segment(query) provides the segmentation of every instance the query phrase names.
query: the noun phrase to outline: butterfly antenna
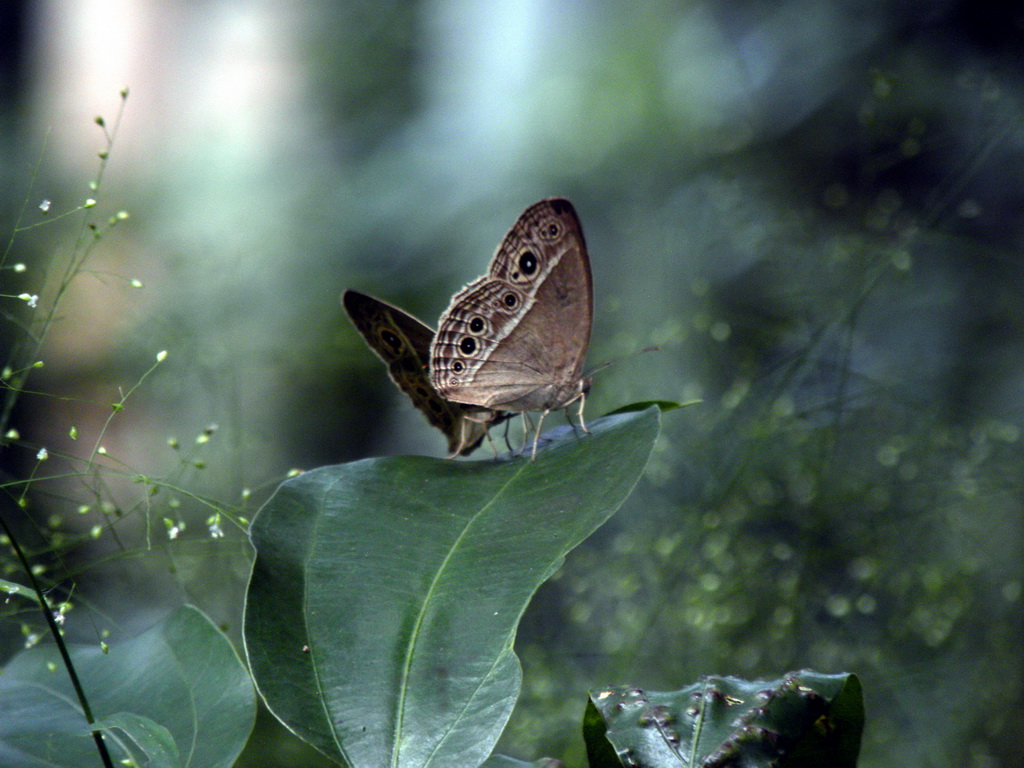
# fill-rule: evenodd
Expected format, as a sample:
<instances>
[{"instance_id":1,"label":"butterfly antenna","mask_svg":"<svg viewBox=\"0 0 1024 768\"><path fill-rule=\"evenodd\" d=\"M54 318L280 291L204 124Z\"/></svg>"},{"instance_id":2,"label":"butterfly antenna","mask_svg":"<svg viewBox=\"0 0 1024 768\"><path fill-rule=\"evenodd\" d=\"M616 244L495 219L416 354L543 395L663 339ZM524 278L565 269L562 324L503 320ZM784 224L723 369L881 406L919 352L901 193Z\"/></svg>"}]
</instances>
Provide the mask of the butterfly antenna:
<instances>
[{"instance_id":1,"label":"butterfly antenna","mask_svg":"<svg viewBox=\"0 0 1024 768\"><path fill-rule=\"evenodd\" d=\"M644 353L661 350L662 346L651 346L629 354L603 363L597 366L586 373L585 377L589 379L597 372L614 364L616 364L632 358Z\"/></svg>"}]
</instances>

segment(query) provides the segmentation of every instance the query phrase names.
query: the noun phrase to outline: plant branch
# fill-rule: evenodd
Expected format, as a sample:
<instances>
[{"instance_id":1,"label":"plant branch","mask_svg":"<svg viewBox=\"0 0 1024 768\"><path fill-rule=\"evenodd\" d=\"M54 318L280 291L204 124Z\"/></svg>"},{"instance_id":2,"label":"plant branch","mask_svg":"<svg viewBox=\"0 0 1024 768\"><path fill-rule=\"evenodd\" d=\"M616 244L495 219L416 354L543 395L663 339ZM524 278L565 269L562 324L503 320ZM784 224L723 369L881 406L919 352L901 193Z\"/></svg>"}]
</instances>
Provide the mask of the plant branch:
<instances>
[{"instance_id":1,"label":"plant branch","mask_svg":"<svg viewBox=\"0 0 1024 768\"><path fill-rule=\"evenodd\" d=\"M4 517L0 515L0 523L38 599L41 610L53 637L87 722L91 727L96 723L84 689L81 684L58 626L40 585L33 573L31 567L14 534ZM113 763L104 741L103 734L95 728L90 730L105 768L113 768Z\"/></svg>"}]
</instances>

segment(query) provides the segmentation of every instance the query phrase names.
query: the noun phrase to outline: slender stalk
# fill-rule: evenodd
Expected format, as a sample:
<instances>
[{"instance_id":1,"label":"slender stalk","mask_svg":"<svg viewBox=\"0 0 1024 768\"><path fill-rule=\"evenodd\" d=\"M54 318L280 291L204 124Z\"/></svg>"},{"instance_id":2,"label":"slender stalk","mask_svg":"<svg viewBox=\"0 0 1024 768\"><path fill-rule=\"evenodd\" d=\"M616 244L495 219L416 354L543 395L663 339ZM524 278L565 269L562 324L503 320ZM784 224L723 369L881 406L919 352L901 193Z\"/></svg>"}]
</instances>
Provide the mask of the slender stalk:
<instances>
[{"instance_id":1,"label":"slender stalk","mask_svg":"<svg viewBox=\"0 0 1024 768\"><path fill-rule=\"evenodd\" d=\"M39 583L32 572L30 565L14 534L3 515L0 515L0 523L26 574L36 595L44 617L55 642L85 717L90 727L96 723L85 692L82 686L58 627ZM105 768L115 768L100 730L93 728L91 732L101 759Z\"/></svg>"},{"instance_id":2,"label":"slender stalk","mask_svg":"<svg viewBox=\"0 0 1024 768\"><path fill-rule=\"evenodd\" d=\"M0 412L0 441L7 430L7 425L22 389L37 360L50 327L58 317L57 312L58 305L74 279L90 256L101 232L93 220L95 216L91 210L96 204L96 200L89 200L70 211L42 222L21 226L32 192L31 187L23 203L10 238L0 258L0 264L5 263L12 249L15 238L22 232L74 213L84 212L74 246L65 266L64 272L54 290L53 298L47 302L47 308L39 322L39 330L27 335L32 351L23 357L27 362L12 382ZM91 190L98 195L109 160L110 154L123 116L128 95L127 89L122 89L119 109L112 128L100 117L95 121L102 129L106 143L105 148L99 153L100 161L97 174L91 185ZM33 184L38 175L45 152L45 146L33 171ZM49 266L43 272L48 274Z\"/></svg>"}]
</instances>

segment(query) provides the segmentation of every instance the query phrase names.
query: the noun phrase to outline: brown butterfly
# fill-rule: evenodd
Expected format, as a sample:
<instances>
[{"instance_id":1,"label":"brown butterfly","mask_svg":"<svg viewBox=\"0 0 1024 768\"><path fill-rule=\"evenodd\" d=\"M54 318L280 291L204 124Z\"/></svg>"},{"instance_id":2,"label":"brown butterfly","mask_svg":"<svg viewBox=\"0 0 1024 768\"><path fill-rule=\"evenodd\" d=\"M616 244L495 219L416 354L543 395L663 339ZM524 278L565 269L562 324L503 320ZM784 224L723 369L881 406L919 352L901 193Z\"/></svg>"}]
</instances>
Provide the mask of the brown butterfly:
<instances>
[{"instance_id":1,"label":"brown butterfly","mask_svg":"<svg viewBox=\"0 0 1024 768\"><path fill-rule=\"evenodd\" d=\"M584 359L588 348L592 322L593 291L589 261L581 225L570 201L555 197L535 203L522 214L500 244L486 274L456 294L441 319L430 350L430 376L434 389L446 400L492 411L543 411L532 449L535 456L540 427L546 414L580 400L580 420L583 430L582 405L591 380L583 375Z\"/></svg>"},{"instance_id":2,"label":"brown butterfly","mask_svg":"<svg viewBox=\"0 0 1024 768\"><path fill-rule=\"evenodd\" d=\"M350 319L371 349L385 362L392 380L410 399L416 408L423 412L431 424L446 435L451 456L467 455L477 448L487 434L488 426L506 418L484 408L452 402L440 396L431 385L428 374L429 352L434 333L429 327L411 315L392 305L368 295L347 289L342 296L342 303Z\"/></svg>"}]
</instances>

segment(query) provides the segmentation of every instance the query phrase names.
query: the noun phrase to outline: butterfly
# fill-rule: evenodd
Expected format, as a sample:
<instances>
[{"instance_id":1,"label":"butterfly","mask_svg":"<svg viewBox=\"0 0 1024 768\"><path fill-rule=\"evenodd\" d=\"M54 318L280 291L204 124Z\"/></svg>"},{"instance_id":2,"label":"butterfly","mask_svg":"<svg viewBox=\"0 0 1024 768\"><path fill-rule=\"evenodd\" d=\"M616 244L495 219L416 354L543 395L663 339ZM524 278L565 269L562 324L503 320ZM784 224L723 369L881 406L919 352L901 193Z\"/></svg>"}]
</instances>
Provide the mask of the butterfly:
<instances>
[{"instance_id":1,"label":"butterfly","mask_svg":"<svg viewBox=\"0 0 1024 768\"><path fill-rule=\"evenodd\" d=\"M593 286L588 255L579 218L569 200L554 198L540 201L526 209L500 243L486 274L457 293L440 319L439 328L430 347L430 379L434 389L446 401L493 411L543 411L532 448L535 456L542 422L547 413L578 401L581 426L587 431L582 419L583 403L591 381L582 371L590 337L593 308Z\"/></svg>"}]
</instances>

